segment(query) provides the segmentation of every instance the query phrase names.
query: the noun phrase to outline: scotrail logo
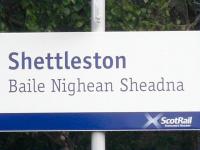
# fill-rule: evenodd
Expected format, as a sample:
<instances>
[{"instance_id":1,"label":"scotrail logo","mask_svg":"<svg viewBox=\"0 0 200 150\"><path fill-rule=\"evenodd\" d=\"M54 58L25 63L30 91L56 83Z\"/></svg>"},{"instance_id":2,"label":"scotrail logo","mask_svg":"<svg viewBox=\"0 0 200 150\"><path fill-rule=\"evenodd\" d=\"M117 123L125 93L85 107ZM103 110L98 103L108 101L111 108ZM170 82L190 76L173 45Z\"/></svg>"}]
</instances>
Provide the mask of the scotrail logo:
<instances>
[{"instance_id":1,"label":"scotrail logo","mask_svg":"<svg viewBox=\"0 0 200 150\"><path fill-rule=\"evenodd\" d=\"M153 125L154 127L159 129L164 128L188 128L192 126L192 118L191 116L185 117L181 116L173 117L168 117L162 113L160 113L154 117L148 113L146 113L145 116L147 120L148 121L144 124L143 128L148 128Z\"/></svg>"}]
</instances>

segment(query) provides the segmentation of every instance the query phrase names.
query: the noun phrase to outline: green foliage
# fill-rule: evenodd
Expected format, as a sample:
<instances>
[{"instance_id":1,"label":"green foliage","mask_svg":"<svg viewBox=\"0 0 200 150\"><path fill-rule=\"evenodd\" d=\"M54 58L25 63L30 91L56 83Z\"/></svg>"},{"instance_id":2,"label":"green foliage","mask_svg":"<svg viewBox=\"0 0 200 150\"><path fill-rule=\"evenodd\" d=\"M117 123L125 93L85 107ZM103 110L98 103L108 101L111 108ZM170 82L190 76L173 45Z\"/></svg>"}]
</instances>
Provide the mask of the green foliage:
<instances>
[{"instance_id":1,"label":"green foliage","mask_svg":"<svg viewBox=\"0 0 200 150\"><path fill-rule=\"evenodd\" d=\"M90 4L91 2L87 0L40 0L42 1L34 0L0 0L0 31L5 32L14 32L16 31L21 32L25 31L32 32L36 32L40 31L44 32L53 31L90 31ZM200 11L200 4L198 0L128 0L106 0L106 30L120 30L124 31L139 30L175 30L200 29L200 19L196 19Z\"/></svg>"},{"instance_id":2,"label":"green foliage","mask_svg":"<svg viewBox=\"0 0 200 150\"><path fill-rule=\"evenodd\" d=\"M51 31L90 31L90 10L90 2L83 0L57 0L59 1L51 0L43 0L39 1L35 0L0 0L0 31L29 31L33 32L46 31L46 32Z\"/></svg>"},{"instance_id":3,"label":"green foliage","mask_svg":"<svg viewBox=\"0 0 200 150\"><path fill-rule=\"evenodd\" d=\"M107 30L124 30L122 31L131 30L168 30L186 30L188 29L190 24L193 22L195 17L196 17L197 13L193 7L194 5L193 0L158 0L160 1L154 0L117 0L119 1L113 0L108 0L107 2L106 9L107 13L106 17L107 23ZM189 29L195 29L195 26L193 26Z\"/></svg>"}]
</instances>

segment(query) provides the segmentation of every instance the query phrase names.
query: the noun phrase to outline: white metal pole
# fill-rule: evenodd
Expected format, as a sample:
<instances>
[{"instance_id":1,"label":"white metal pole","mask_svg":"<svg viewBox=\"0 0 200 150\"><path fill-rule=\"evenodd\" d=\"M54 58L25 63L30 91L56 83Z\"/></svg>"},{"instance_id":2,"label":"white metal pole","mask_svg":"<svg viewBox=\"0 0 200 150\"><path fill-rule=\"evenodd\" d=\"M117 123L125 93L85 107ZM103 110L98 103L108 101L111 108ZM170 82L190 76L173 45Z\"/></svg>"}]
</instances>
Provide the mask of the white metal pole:
<instances>
[{"instance_id":1,"label":"white metal pole","mask_svg":"<svg viewBox=\"0 0 200 150\"><path fill-rule=\"evenodd\" d=\"M92 7L92 13L91 22L92 28L92 32L104 32L105 30L105 0L92 0L91 9Z\"/></svg>"},{"instance_id":2,"label":"white metal pole","mask_svg":"<svg viewBox=\"0 0 200 150\"><path fill-rule=\"evenodd\" d=\"M105 144L106 146L105 141L105 133L104 132L100 132L94 131L96 132L92 132L92 139L91 146L91 150L105 150Z\"/></svg>"},{"instance_id":3,"label":"white metal pole","mask_svg":"<svg viewBox=\"0 0 200 150\"><path fill-rule=\"evenodd\" d=\"M92 0L91 7L92 16L91 17L91 24L92 32L105 32L105 0ZM94 131L96 132L92 132L91 141L91 150L105 150L105 134L104 132L100 132Z\"/></svg>"}]
</instances>

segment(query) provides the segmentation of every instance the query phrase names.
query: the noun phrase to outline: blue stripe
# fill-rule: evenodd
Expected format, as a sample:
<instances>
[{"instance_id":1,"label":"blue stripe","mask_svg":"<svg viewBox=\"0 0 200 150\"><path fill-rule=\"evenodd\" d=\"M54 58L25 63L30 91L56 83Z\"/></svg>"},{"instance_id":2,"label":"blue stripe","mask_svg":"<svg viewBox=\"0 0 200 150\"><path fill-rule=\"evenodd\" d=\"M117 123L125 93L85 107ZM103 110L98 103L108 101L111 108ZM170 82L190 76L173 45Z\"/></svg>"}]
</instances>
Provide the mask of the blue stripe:
<instances>
[{"instance_id":1,"label":"blue stripe","mask_svg":"<svg viewBox=\"0 0 200 150\"><path fill-rule=\"evenodd\" d=\"M148 113L145 112L132 112L126 113L121 112L117 113L19 113L15 114L9 113L0 113L0 129L1 131L34 130L92 130L136 130L140 131L151 130L200 130L200 112L166 112L162 113L165 117L169 118L173 118L180 117L185 118L192 117L192 121L190 125L185 127L186 126L180 126L172 127L174 126L167 127L161 124L161 119L158 120L160 127L156 127L154 124L150 124L148 127L144 128L144 125L149 121L145 115ZM153 112L148 114L153 118L160 114L159 112Z\"/></svg>"}]
</instances>

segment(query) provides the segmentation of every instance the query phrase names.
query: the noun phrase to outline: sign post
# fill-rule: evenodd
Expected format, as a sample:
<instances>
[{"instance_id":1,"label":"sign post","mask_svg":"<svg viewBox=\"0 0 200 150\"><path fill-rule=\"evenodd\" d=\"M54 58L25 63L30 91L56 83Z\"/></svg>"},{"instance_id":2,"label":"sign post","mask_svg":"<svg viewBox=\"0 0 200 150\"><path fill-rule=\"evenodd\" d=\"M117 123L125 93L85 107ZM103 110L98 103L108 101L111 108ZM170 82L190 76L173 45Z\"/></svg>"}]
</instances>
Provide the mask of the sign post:
<instances>
[{"instance_id":1,"label":"sign post","mask_svg":"<svg viewBox=\"0 0 200 150\"><path fill-rule=\"evenodd\" d=\"M91 24L92 32L105 32L105 0L92 0L91 10L92 14ZM92 132L91 141L91 150L105 150L105 133L103 132L99 132L96 131Z\"/></svg>"},{"instance_id":2,"label":"sign post","mask_svg":"<svg viewBox=\"0 0 200 150\"><path fill-rule=\"evenodd\" d=\"M105 0L92 0L91 11L92 11L92 15L91 24L92 32L105 32Z\"/></svg>"}]
</instances>

